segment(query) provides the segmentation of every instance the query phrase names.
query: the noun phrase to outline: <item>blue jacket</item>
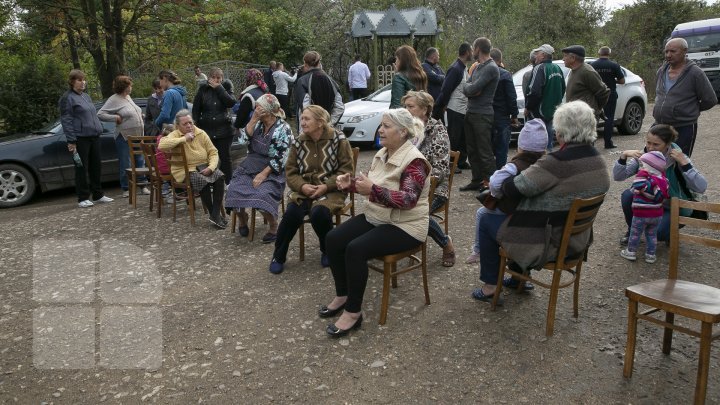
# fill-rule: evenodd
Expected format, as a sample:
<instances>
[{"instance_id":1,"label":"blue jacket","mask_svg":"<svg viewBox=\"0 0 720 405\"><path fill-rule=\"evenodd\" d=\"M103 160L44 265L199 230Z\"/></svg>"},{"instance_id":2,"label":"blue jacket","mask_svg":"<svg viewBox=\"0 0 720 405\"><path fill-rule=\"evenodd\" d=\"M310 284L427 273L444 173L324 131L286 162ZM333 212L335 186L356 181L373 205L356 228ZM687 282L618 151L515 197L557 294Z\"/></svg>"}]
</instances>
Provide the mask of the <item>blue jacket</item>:
<instances>
[{"instance_id":1,"label":"blue jacket","mask_svg":"<svg viewBox=\"0 0 720 405\"><path fill-rule=\"evenodd\" d=\"M428 78L428 93L432 96L434 100L437 100L440 94L443 83L446 77L442 69L439 65L434 65L427 61L422 63L422 67L426 74Z\"/></svg>"},{"instance_id":2,"label":"blue jacket","mask_svg":"<svg viewBox=\"0 0 720 405\"><path fill-rule=\"evenodd\" d=\"M512 76L509 71L503 68L499 68L500 76L497 88L496 89L493 102L494 116L496 121L501 120L507 120L512 117L517 117L518 113L517 100L517 95Z\"/></svg>"},{"instance_id":3,"label":"blue jacket","mask_svg":"<svg viewBox=\"0 0 720 405\"><path fill-rule=\"evenodd\" d=\"M175 115L182 109L187 109L188 105L186 100L187 90L182 86L174 86L164 92L162 108L160 114L155 121L155 125L162 130L163 124L174 124Z\"/></svg>"},{"instance_id":4,"label":"blue jacket","mask_svg":"<svg viewBox=\"0 0 720 405\"><path fill-rule=\"evenodd\" d=\"M59 106L61 117L61 124L66 137L67 143L74 144L79 137L96 137L101 135L103 131L103 127L97 116L96 109L89 95L83 92L79 94L72 90L68 90L63 94L59 100Z\"/></svg>"}]
</instances>

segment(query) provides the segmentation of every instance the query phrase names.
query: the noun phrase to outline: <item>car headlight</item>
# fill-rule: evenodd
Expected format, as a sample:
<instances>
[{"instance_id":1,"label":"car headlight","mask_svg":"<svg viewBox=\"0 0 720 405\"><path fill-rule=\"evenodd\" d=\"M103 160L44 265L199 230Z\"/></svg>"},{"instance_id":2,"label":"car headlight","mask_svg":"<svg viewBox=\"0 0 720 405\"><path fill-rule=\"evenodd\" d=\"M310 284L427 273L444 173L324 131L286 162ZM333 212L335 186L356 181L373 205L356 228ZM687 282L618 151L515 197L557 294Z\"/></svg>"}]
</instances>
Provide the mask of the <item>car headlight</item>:
<instances>
[{"instance_id":1,"label":"car headlight","mask_svg":"<svg viewBox=\"0 0 720 405\"><path fill-rule=\"evenodd\" d=\"M358 123L373 117L377 116L381 112L371 112L373 113L368 113L354 116L349 118L347 122L348 123Z\"/></svg>"}]
</instances>

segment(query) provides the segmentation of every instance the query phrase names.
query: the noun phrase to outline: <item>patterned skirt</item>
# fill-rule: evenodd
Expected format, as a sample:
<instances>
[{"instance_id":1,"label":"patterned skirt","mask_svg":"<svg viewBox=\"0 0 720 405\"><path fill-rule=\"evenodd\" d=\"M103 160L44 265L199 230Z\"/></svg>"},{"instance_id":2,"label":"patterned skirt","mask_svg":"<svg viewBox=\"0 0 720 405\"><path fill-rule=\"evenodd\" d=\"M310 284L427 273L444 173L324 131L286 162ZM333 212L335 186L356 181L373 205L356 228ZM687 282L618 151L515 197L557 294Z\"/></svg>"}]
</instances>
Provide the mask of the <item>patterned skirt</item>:
<instances>
[{"instance_id":1,"label":"patterned skirt","mask_svg":"<svg viewBox=\"0 0 720 405\"><path fill-rule=\"evenodd\" d=\"M193 193L198 193L204 188L208 185L214 183L218 180L224 178L224 173L220 169L216 169L210 176L205 176L195 171L189 172L190 178L190 183L193 189Z\"/></svg>"}]
</instances>

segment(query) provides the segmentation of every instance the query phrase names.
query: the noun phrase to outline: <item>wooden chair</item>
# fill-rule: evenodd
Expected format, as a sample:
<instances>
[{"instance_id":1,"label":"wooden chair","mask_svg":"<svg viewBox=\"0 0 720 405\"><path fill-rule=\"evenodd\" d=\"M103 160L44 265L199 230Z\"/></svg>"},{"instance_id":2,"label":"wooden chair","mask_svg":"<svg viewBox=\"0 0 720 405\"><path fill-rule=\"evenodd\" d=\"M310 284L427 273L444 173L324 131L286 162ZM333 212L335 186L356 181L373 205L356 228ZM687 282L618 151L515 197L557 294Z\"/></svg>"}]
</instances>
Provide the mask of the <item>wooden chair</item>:
<instances>
[{"instance_id":1,"label":"wooden chair","mask_svg":"<svg viewBox=\"0 0 720 405\"><path fill-rule=\"evenodd\" d=\"M135 156L143 156L142 144L147 143L156 144L156 138L152 136L128 136L127 141L129 150L130 164L130 168L125 169L128 180L129 190L129 197L128 201L135 209L137 206L137 190L138 186L143 187L147 186L151 183L147 180L149 173L149 169L146 163L146 167L140 168L136 167ZM141 182L138 179L142 177L146 178L146 180Z\"/></svg>"},{"instance_id":2,"label":"wooden chair","mask_svg":"<svg viewBox=\"0 0 720 405\"><path fill-rule=\"evenodd\" d=\"M382 261L383 266L379 267L371 263L367 263L369 268L383 274L383 286L380 317L379 324L384 325L386 321L389 304L389 298L390 286L397 289L397 276L404 273L418 269L421 269L425 299L425 304L430 306L430 301L427 278L427 241L423 241L418 247L402 252L390 255L382 256L375 259ZM431 177L430 191L428 197L431 203L438 181L437 177ZM409 259L406 266L398 269L397 263L405 258ZM421 258L417 257L417 253L421 253Z\"/></svg>"},{"instance_id":3,"label":"wooden chair","mask_svg":"<svg viewBox=\"0 0 720 405\"><path fill-rule=\"evenodd\" d=\"M500 260L498 282L491 305L491 309L495 310L502 288L502 284L505 273L509 273L513 278L520 280L517 290L522 291L525 285L525 281L530 281L537 285L550 289L550 294L546 322L546 336L553 335L556 308L559 289L573 285L573 317L578 318L578 295L580 278L583 261L587 256L588 246L582 253L575 257L567 257L567 249L572 236L579 234L591 228L606 194L602 194L588 199L575 199L571 207L563 229L562 237L556 255L556 261L545 263L543 268L553 272L551 282L549 283L532 278L531 274L514 271L507 267L508 259L512 259L501 246L500 251ZM567 281L561 281L563 272L567 272L572 277Z\"/></svg>"},{"instance_id":4,"label":"wooden chair","mask_svg":"<svg viewBox=\"0 0 720 405\"><path fill-rule=\"evenodd\" d=\"M151 193L150 199L149 209L152 213L154 204L157 203L157 217L161 218L163 204L162 197L162 186L165 181L171 182L172 178L171 174L161 174L157 159L157 147L155 144L143 143L142 148L146 163L149 170L149 184Z\"/></svg>"},{"instance_id":5,"label":"wooden chair","mask_svg":"<svg viewBox=\"0 0 720 405\"><path fill-rule=\"evenodd\" d=\"M667 278L639 284L626 288L625 294L628 298L628 319L627 342L624 363L623 376L629 379L632 375L636 342L637 320L641 319L654 323L664 328L662 352L668 355L671 350L673 330L700 338L700 345L697 378L694 394L694 404L701 404L705 402L712 341L718 338L720 334L712 334L713 325L720 322L720 289L702 284L678 279L678 263L680 242L689 243L720 249L720 238L717 234L720 229L720 221L708 221L679 215L681 208L688 208L716 214L720 214L720 203L704 203L688 201L672 198L671 203L670 245L669 271ZM699 330L674 324L675 314L701 322ZM649 306L648 310L638 313L638 304ZM689 233L692 228L705 231ZM710 237L709 231L715 231L714 237ZM681 225L685 227L684 232L680 232ZM657 311L659 316L650 316ZM663 321L661 312L666 313Z\"/></svg>"},{"instance_id":6,"label":"wooden chair","mask_svg":"<svg viewBox=\"0 0 720 405\"><path fill-rule=\"evenodd\" d=\"M341 222L342 216L353 217L355 216L355 197L354 192L349 192L349 200L340 211L335 214L335 225L339 226ZM305 254L305 223L309 224L310 222L309 218L303 221L298 232L299 232L299 250L300 248L299 260L304 262ZM357 168L357 162L359 154L359 147L352 147L353 161L353 167L352 176L355 176Z\"/></svg>"},{"instance_id":7,"label":"wooden chair","mask_svg":"<svg viewBox=\"0 0 720 405\"><path fill-rule=\"evenodd\" d=\"M447 236L449 229L449 219L450 193L452 189L454 174L456 170L459 160L460 152L456 151L450 151L450 171L448 179L448 200L440 207L431 213L431 216L435 218L438 224L444 224L444 231ZM441 211L444 214L440 215Z\"/></svg>"},{"instance_id":8,"label":"wooden chair","mask_svg":"<svg viewBox=\"0 0 720 405\"><path fill-rule=\"evenodd\" d=\"M180 201L186 201L188 206L188 210L190 217L191 224L195 226L195 199L198 195L195 194L190 181L190 177L185 150L182 144L168 152L165 153L169 163L171 162L184 168L184 172L185 176L183 181L179 182L171 175L171 186L173 197L173 221L176 222L177 202ZM180 192L177 190L183 190Z\"/></svg>"}]
</instances>

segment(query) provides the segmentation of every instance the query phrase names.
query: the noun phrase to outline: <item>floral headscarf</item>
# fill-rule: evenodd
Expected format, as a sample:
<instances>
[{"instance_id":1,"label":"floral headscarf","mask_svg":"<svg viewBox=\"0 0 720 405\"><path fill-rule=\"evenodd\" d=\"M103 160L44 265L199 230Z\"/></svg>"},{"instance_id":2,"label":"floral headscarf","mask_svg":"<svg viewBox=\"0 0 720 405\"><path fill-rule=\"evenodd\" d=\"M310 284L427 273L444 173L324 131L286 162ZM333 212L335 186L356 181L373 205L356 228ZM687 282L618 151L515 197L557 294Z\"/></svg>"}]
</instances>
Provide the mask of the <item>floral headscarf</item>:
<instances>
[{"instance_id":1,"label":"floral headscarf","mask_svg":"<svg viewBox=\"0 0 720 405\"><path fill-rule=\"evenodd\" d=\"M285 119L285 113L282 109L278 100L274 95L270 94L265 94L257 99L256 103L262 108L276 117L280 118Z\"/></svg>"},{"instance_id":2,"label":"floral headscarf","mask_svg":"<svg viewBox=\"0 0 720 405\"><path fill-rule=\"evenodd\" d=\"M246 74L246 79L245 86L247 87L252 85L256 85L264 92L268 92L267 84L263 80L263 73L257 69L249 69Z\"/></svg>"}]
</instances>

